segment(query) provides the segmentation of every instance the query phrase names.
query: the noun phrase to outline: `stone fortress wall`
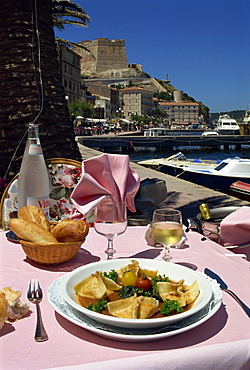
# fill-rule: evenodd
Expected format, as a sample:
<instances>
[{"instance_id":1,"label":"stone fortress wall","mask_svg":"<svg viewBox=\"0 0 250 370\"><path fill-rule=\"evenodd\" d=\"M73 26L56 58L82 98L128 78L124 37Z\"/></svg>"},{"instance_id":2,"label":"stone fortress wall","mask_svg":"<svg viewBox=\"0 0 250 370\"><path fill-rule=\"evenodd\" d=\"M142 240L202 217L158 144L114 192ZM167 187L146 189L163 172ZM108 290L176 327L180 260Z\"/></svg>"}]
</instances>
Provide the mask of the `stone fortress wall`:
<instances>
[{"instance_id":1,"label":"stone fortress wall","mask_svg":"<svg viewBox=\"0 0 250 370\"><path fill-rule=\"evenodd\" d=\"M89 76L97 76L104 72L111 70L111 74L112 76L112 71L126 69L128 69L128 64L125 45L125 40L118 40L116 39L111 41L107 38L101 38L90 41L88 40L81 41L79 44L83 46L89 50L92 54L87 53L86 51L78 49L73 50L81 55L81 70L82 74Z\"/></svg>"}]
</instances>

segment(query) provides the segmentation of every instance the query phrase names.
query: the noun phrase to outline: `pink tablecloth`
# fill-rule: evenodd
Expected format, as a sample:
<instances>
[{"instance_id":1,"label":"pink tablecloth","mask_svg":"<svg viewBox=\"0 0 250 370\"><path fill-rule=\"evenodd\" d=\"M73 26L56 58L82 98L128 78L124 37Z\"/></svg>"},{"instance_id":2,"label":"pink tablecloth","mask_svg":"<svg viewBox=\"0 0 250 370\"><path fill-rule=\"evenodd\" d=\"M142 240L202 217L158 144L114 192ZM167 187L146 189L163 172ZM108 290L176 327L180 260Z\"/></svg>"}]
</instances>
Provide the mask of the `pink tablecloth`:
<instances>
[{"instance_id":1,"label":"pink tablecloth","mask_svg":"<svg viewBox=\"0 0 250 370\"><path fill-rule=\"evenodd\" d=\"M12 324L6 324L0 333L1 352L0 369L46 369L51 368L108 369L160 369L164 368L173 369L212 369L221 370L226 368L246 370L250 368L250 320L233 298L223 291L223 304L216 314L203 324L189 331L160 341L145 343L137 343L121 342L100 337L68 321L53 310L48 301L46 294L41 304L44 323L49 335L49 341L41 343L36 343L33 338L36 318L35 307L31 305L31 312L21 320ZM19 244L7 242L4 233L0 233L0 248L1 258L0 287L10 286L16 290L21 290L25 299L28 279L38 278L45 293L47 288L58 277L86 263L90 263L106 258L104 251L106 244L104 237L97 235L92 228L90 233L80 252L74 259L61 265L49 267L36 265L27 259ZM229 251L211 241L201 241L201 235L190 231L186 248L171 250L174 262L181 262L195 267L202 272L206 266L220 275L248 306L250 306L250 292L249 287L250 263L242 258L226 256ZM116 257L159 258L160 250L147 246L144 237L146 227L129 227L125 234L118 237L115 241L115 245L117 252Z\"/></svg>"}]
</instances>

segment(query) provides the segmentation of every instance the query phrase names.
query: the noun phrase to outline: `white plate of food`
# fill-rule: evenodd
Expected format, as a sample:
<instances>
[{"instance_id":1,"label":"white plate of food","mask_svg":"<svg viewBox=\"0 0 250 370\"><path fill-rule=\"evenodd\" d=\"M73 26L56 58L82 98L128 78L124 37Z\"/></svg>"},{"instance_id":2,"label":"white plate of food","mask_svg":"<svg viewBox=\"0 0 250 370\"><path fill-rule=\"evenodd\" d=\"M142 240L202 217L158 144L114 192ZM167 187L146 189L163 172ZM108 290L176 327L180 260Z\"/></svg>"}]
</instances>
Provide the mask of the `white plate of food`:
<instances>
[{"instance_id":1,"label":"white plate of food","mask_svg":"<svg viewBox=\"0 0 250 370\"><path fill-rule=\"evenodd\" d=\"M62 285L66 275L60 277L53 281L53 282L48 289L48 299L51 305L57 313L72 323L95 334L108 339L129 342L147 342L161 340L175 335L180 334L195 328L205 322L215 314L220 308L222 301L222 296L221 291L217 282L204 274L197 272L207 280L211 286L212 290L212 296L210 301L205 307L195 314L176 323L157 328L143 329L137 329L121 328L108 325L102 323L94 320L75 309L66 302L62 296L61 291Z\"/></svg>"},{"instance_id":2,"label":"white plate of food","mask_svg":"<svg viewBox=\"0 0 250 370\"><path fill-rule=\"evenodd\" d=\"M164 326L183 320L195 314L207 306L211 299L212 295L212 287L208 280L198 273L183 266L159 260L143 259L139 258L135 260L127 259L120 259L101 261L83 266L67 274L64 279L61 286L61 293L63 298L70 306L79 311L88 317L103 324L126 328L137 329L146 329ZM157 286L160 286L163 303L160 303L160 298L151 298L150 302L145 298L141 298L139 293L133 293L128 297L116 298L114 302L108 302L108 312L99 313L89 309L79 303L79 299L83 296L92 297L93 291L96 295L94 301L95 303L101 298L109 300L110 285L105 287L103 274L113 271L118 272L118 280L126 271L134 271L135 267L137 270L137 275L141 275L141 271L145 271L150 274L156 273L158 281L158 277L169 277L171 282L157 282ZM179 298L187 301L188 305L180 304L183 308L182 312L168 315L158 313L162 310L162 306L165 301L178 300ZM148 309L148 305L152 311L149 316L138 316L137 311L144 312ZM123 291L118 289L118 295ZM122 281L118 281L119 286ZM195 299L192 298L194 293ZM191 295L191 303L189 298Z\"/></svg>"}]
</instances>

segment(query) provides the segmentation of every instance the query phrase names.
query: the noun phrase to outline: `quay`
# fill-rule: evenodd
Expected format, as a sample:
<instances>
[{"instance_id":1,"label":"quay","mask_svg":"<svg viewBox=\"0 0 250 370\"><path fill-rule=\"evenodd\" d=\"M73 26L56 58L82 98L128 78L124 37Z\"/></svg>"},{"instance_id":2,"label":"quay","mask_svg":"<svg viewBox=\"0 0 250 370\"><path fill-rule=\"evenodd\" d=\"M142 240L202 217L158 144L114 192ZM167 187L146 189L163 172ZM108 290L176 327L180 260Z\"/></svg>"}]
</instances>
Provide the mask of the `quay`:
<instances>
[{"instance_id":1,"label":"quay","mask_svg":"<svg viewBox=\"0 0 250 370\"><path fill-rule=\"evenodd\" d=\"M154 179L156 178L166 183L166 198L162 200L159 193L159 203L151 200L150 197L139 200L136 200L137 213L128 213L128 225L146 225L150 223L153 211L160 206L167 206L179 209L182 213L183 217L183 221L187 226L187 218L192 218L195 220L196 216L199 212L199 205L202 203L208 203L211 209L221 207L236 207L245 205L250 206L249 202L237 198L226 194L215 191L169 175L142 166L135 163L131 162L131 166L139 174L141 181L147 179ZM102 154L104 153L82 145L80 138L76 138L83 160L88 159ZM157 195L158 194L154 194L154 200Z\"/></svg>"},{"instance_id":2,"label":"quay","mask_svg":"<svg viewBox=\"0 0 250 370\"><path fill-rule=\"evenodd\" d=\"M129 134L90 136L78 136L78 142L85 146L105 152L112 151L110 152L131 153L137 150L137 148L153 149L158 151L165 150L171 150L174 148L183 146L188 147L198 147L196 146L213 148L216 150L222 147L226 150L233 146L235 149L240 150L243 145L250 145L250 136L246 135L224 135L212 136L190 135L168 135L152 137L145 137L141 135L136 135L131 133Z\"/></svg>"}]
</instances>

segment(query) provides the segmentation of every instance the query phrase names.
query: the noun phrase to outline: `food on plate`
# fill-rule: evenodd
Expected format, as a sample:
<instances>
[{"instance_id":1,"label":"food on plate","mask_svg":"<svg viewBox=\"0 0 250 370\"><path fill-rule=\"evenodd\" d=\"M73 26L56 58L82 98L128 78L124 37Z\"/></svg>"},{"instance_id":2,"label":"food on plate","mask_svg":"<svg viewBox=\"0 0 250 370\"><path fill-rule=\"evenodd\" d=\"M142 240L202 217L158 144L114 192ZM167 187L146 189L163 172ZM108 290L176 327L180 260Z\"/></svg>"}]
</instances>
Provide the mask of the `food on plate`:
<instances>
[{"instance_id":1,"label":"food on plate","mask_svg":"<svg viewBox=\"0 0 250 370\"><path fill-rule=\"evenodd\" d=\"M112 270L108 272L97 271L76 284L74 287L77 302L84 307L96 312L121 318L132 319L140 319L157 318L180 313L191 308L199 295L199 288L196 280L191 285L187 285L183 279L179 281L174 281L164 274L160 274L156 271L141 268L137 260L131 260L131 263L116 270Z\"/></svg>"},{"instance_id":2,"label":"food on plate","mask_svg":"<svg viewBox=\"0 0 250 370\"><path fill-rule=\"evenodd\" d=\"M64 221L60 222L54 227L52 231L52 235L60 242L75 242L80 241L85 239L88 233L89 229L87 223L83 220L67 220L69 221Z\"/></svg>"},{"instance_id":3,"label":"food on plate","mask_svg":"<svg viewBox=\"0 0 250 370\"><path fill-rule=\"evenodd\" d=\"M18 218L22 219L27 221L36 223L37 225L43 228L48 231L50 231L50 226L48 221L45 215L41 209L35 206L23 206L18 212Z\"/></svg>"},{"instance_id":4,"label":"food on plate","mask_svg":"<svg viewBox=\"0 0 250 370\"><path fill-rule=\"evenodd\" d=\"M17 320L24 316L29 310L29 306L27 302L22 302L20 298L21 296L21 292L19 291L15 291L10 287L6 287L0 290L0 329L3 327L4 323L8 320Z\"/></svg>"},{"instance_id":5,"label":"food on plate","mask_svg":"<svg viewBox=\"0 0 250 370\"><path fill-rule=\"evenodd\" d=\"M8 318L8 302L6 297L4 293L0 291L0 328L1 330L5 322Z\"/></svg>"},{"instance_id":6,"label":"food on plate","mask_svg":"<svg viewBox=\"0 0 250 370\"><path fill-rule=\"evenodd\" d=\"M155 298L151 297L139 296L137 299L139 303L138 314L138 318L141 319L147 319L148 317L152 317L155 313L156 312L159 305L159 301Z\"/></svg>"},{"instance_id":7,"label":"food on plate","mask_svg":"<svg viewBox=\"0 0 250 370\"><path fill-rule=\"evenodd\" d=\"M125 271L122 275L121 279L123 287L124 286L135 285L138 277L137 278L137 274L133 271L129 270L127 271Z\"/></svg>"},{"instance_id":8,"label":"food on plate","mask_svg":"<svg viewBox=\"0 0 250 370\"><path fill-rule=\"evenodd\" d=\"M10 228L20 239L40 244L48 244L57 243L57 240L50 232L39 226L36 223L17 218L11 218L8 223Z\"/></svg>"},{"instance_id":9,"label":"food on plate","mask_svg":"<svg viewBox=\"0 0 250 370\"><path fill-rule=\"evenodd\" d=\"M107 290L114 291L120 290L121 288L122 287L112 280L106 277L104 277L101 271L97 271L93 274L92 274L74 286L74 289L77 295L87 297L87 298L100 299L104 297L104 296L107 292Z\"/></svg>"},{"instance_id":10,"label":"food on plate","mask_svg":"<svg viewBox=\"0 0 250 370\"><path fill-rule=\"evenodd\" d=\"M179 302L176 300L166 299L161 307L160 311L162 315L167 315L165 316L171 315L172 312L179 313L183 312L183 309Z\"/></svg>"},{"instance_id":11,"label":"food on plate","mask_svg":"<svg viewBox=\"0 0 250 370\"><path fill-rule=\"evenodd\" d=\"M161 297L164 301L168 299L173 299L178 300L182 307L183 306L192 302L196 299L197 296L198 286L196 281L193 282L192 285L188 286L184 284L184 280L180 280L180 281L176 283L168 282L161 282L157 283L158 290Z\"/></svg>"},{"instance_id":12,"label":"food on plate","mask_svg":"<svg viewBox=\"0 0 250 370\"><path fill-rule=\"evenodd\" d=\"M118 300L112 301L107 303L108 311L112 316L123 318L132 319L137 319L137 311L139 304L136 295L132 296L134 297L130 297L123 300Z\"/></svg>"},{"instance_id":13,"label":"food on plate","mask_svg":"<svg viewBox=\"0 0 250 370\"><path fill-rule=\"evenodd\" d=\"M148 291L146 290L150 290L151 286L152 286L151 281L145 274L141 277L138 277L136 280L135 284L136 288L138 288Z\"/></svg>"},{"instance_id":14,"label":"food on plate","mask_svg":"<svg viewBox=\"0 0 250 370\"><path fill-rule=\"evenodd\" d=\"M19 239L30 242L36 243L40 245L77 242L84 242L89 230L87 223L83 220L72 220L68 218L56 223L54 222L48 222L45 215L42 210L35 206L23 206L18 213L19 218L11 218L8 224L11 230L17 235Z\"/></svg>"},{"instance_id":15,"label":"food on plate","mask_svg":"<svg viewBox=\"0 0 250 370\"><path fill-rule=\"evenodd\" d=\"M110 315L117 317L129 319L145 319L153 316L157 309L159 304L159 301L152 297L147 297L139 296L138 298L136 294L134 296L121 300L112 301L107 303L108 311Z\"/></svg>"}]
</instances>

